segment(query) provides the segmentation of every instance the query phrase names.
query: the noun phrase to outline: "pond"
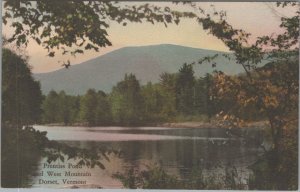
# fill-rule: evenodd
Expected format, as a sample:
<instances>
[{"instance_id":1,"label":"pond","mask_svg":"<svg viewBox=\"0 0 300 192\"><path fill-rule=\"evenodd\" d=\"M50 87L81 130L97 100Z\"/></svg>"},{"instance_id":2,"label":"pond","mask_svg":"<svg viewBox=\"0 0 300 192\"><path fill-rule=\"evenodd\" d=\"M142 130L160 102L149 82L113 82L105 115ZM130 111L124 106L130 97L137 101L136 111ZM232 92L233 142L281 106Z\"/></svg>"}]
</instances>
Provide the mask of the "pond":
<instances>
[{"instance_id":1,"label":"pond","mask_svg":"<svg viewBox=\"0 0 300 192\"><path fill-rule=\"evenodd\" d=\"M156 127L80 127L42 126L36 125L34 128L41 131L47 131L47 135L50 140L55 140L74 146L85 148L104 147L118 151L118 154L112 153L107 156L110 158L101 160L106 169L81 167L76 166L79 160L70 160L63 162L59 160L50 164L47 163L46 159L41 159L36 170L32 175L29 182L34 187L65 188L75 187L86 188L123 188L122 183L111 176L118 172L123 173L130 168L134 168L138 170L143 170L148 166L157 166L161 167L169 174L173 175L182 180L188 180L195 169L203 168L206 174L216 173L220 173L228 166L234 167L237 171L243 183L247 184L247 179L250 173L248 166L255 162L262 153L260 146L264 140L261 128L232 129L216 128L178 128Z\"/></svg>"}]
</instances>

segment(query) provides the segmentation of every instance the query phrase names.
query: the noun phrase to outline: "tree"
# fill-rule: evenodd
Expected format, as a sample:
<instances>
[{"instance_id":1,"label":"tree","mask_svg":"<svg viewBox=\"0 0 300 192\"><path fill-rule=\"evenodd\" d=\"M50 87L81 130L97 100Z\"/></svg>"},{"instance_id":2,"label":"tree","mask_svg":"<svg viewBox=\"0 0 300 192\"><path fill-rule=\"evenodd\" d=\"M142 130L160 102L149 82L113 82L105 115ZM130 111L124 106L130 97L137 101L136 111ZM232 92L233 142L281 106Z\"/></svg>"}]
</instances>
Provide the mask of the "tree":
<instances>
[{"instance_id":1,"label":"tree","mask_svg":"<svg viewBox=\"0 0 300 192\"><path fill-rule=\"evenodd\" d=\"M241 106L247 106L251 103L255 105L258 111L262 112L267 116L271 129L274 144L269 157L271 167L272 173L273 189L287 188L279 181L287 179L280 171L283 164L281 152L285 152L286 133L290 131L289 123L291 116L296 116L295 108L298 104L298 87L296 73L276 82L277 75L285 76L283 72L298 72L291 63L298 63L299 51L299 10L291 17L282 17L280 26L284 32L274 36L265 36L258 38L254 44L248 44L249 33L242 30L236 29L227 22L225 12L216 12L212 15L206 14L201 17L191 13L183 13L173 12L168 8L162 9L146 4L139 7L131 6L123 6L110 2L98 2L94 1L84 2L77 2L67 1L63 2L53 1L38 1L34 4L27 1L5 1L4 24L9 17L16 20L11 24L15 29L15 34L8 40L18 44L27 43L29 36L48 49L49 56L55 56L55 48L60 48L63 53L67 53L72 45L77 44L80 49L75 49L71 54L81 53L87 49L97 49L102 46L110 46L105 28L108 28L107 22L102 22L107 18L126 25L125 21L139 22L143 21L168 23L172 21L178 23L180 17L188 17L195 18L204 29L222 41L235 55L237 63L243 66L245 70L246 78L229 78L220 73L216 76L219 96L227 96L226 90L232 91L231 86L239 89L236 96L240 98L237 103ZM257 65L266 57L276 64L284 63L285 69L263 72L257 69ZM113 111L125 115L123 103L126 97L116 88L114 99ZM173 94L166 110L168 114L173 113ZM297 2L283 3L278 3L278 6L297 6ZM185 3L197 9L195 3ZM122 119L122 116L118 115L118 119ZM82 24L79 28L76 23ZM285 80L292 78L291 82ZM134 114L133 110L128 114ZM229 115L232 111L226 111ZM228 117L227 113L223 118ZM220 17L215 20L215 16Z\"/></svg>"},{"instance_id":2,"label":"tree","mask_svg":"<svg viewBox=\"0 0 300 192\"><path fill-rule=\"evenodd\" d=\"M56 123L58 122L58 118L59 114L57 113L59 110L59 96L55 91L51 90L48 94L44 100L42 105L43 113L43 121L46 123Z\"/></svg>"},{"instance_id":3,"label":"tree","mask_svg":"<svg viewBox=\"0 0 300 192\"><path fill-rule=\"evenodd\" d=\"M211 92L211 87L213 83L212 80L212 75L210 74L206 74L205 77L201 77L195 81L195 99L194 104L195 108L195 112L200 114L207 115L208 118L211 118L214 113L214 102L212 96L213 95Z\"/></svg>"},{"instance_id":4,"label":"tree","mask_svg":"<svg viewBox=\"0 0 300 192\"><path fill-rule=\"evenodd\" d=\"M65 121L64 120L65 124L73 124L79 122L80 122L80 96L75 96L67 95L66 98L65 102L66 102L68 113L68 115Z\"/></svg>"},{"instance_id":5,"label":"tree","mask_svg":"<svg viewBox=\"0 0 300 192\"><path fill-rule=\"evenodd\" d=\"M148 82L147 85L143 86L141 90L141 92L143 99L144 103L143 108L145 116L145 120L150 123L155 123L162 120L164 118L161 113L164 105L162 93L160 89L159 84L153 84L150 82Z\"/></svg>"},{"instance_id":6,"label":"tree","mask_svg":"<svg viewBox=\"0 0 300 192\"><path fill-rule=\"evenodd\" d=\"M3 23L7 25L8 21L12 21L11 25L15 30L14 34L7 40L10 42L15 42L18 46L22 44L27 45L30 38L34 39L37 43L47 49L51 57L55 56L55 53L59 48L63 54L69 53L73 55L92 49L96 51L100 48L112 45L108 37L107 29L112 20L124 26L129 22L138 22L163 23L166 25L173 22L178 24L181 17L194 17L194 13L173 11L168 7L162 7L151 5L147 3L138 6L134 5L125 5L119 2L103 1L60 1L56 0L48 1L36 1L34 2L22 0L10 0L4 2ZM75 45L76 49L72 49Z\"/></svg>"},{"instance_id":7,"label":"tree","mask_svg":"<svg viewBox=\"0 0 300 192\"><path fill-rule=\"evenodd\" d=\"M95 121L96 125L107 125L112 124L112 117L111 110L111 106L109 102L108 97L103 91L98 91L97 96L97 105L95 113L96 113L96 117Z\"/></svg>"},{"instance_id":8,"label":"tree","mask_svg":"<svg viewBox=\"0 0 300 192\"><path fill-rule=\"evenodd\" d=\"M238 98L237 102L242 106L247 106L250 104L254 104L259 112L264 113L268 119L270 125L273 141L273 145L271 150L265 154L268 167L268 172L267 176L270 182L266 185L266 189L288 189L291 185L286 180L295 180L295 175L289 178L291 170L297 170L298 165L291 169L281 168L288 166L284 163L288 159L281 154L286 153L297 146L290 145L290 150L286 145L288 140L295 144L296 138L289 137L288 135L298 135L297 127L297 123L290 124L291 119L298 119L298 113L295 109L298 105L298 94L299 86L298 82L299 44L299 19L300 11L296 9L296 13L291 17L281 17L281 26L283 33L276 35L259 37L256 42L252 45L248 43L249 34L242 30L235 29L227 22L224 14L216 14L220 16L216 21L210 14L205 18L198 18L198 22L204 29L224 42L235 55L237 63L243 66L245 70L246 78L233 79L221 73L216 76L219 95L227 95L233 91L237 91L236 98ZM265 71L258 68L257 66L263 59L269 59L274 67ZM283 7L288 6L297 6L297 2L285 2L276 4ZM224 116L224 120L231 116L228 110ZM292 160L297 163L297 158Z\"/></svg>"},{"instance_id":9,"label":"tree","mask_svg":"<svg viewBox=\"0 0 300 192\"><path fill-rule=\"evenodd\" d=\"M63 123L64 125L68 125L77 121L78 121L79 117L80 99L79 97L75 96L66 95L64 91L60 91L59 93L54 92L56 91L51 90L46 97L43 102L42 107L43 111L42 118L44 123Z\"/></svg>"},{"instance_id":10,"label":"tree","mask_svg":"<svg viewBox=\"0 0 300 192\"><path fill-rule=\"evenodd\" d=\"M251 45L247 44L247 38L251 35L241 30L234 29L225 19L223 14L221 15L218 21L213 20L209 15L207 18L198 18L199 23L203 26L204 29L209 31L213 35L217 37L227 45L231 51L233 51L236 57L237 63L243 66L248 79L248 86L243 87L254 96L259 95L256 99L257 107L267 112L267 115L274 133L274 143L276 147L278 143L275 138L277 133L279 134L281 128L281 123L276 120L276 116L280 116L280 114L273 113L277 110L268 109L269 104L263 100L266 92L266 86L264 86L254 79L251 73L255 73L255 75L261 76L262 74L257 68L257 64L261 62L264 57L266 57L274 62L284 62L289 63L297 61L299 48L298 46L299 28L299 11L297 11L295 16L288 18L282 18L282 23L280 27L285 30L283 34L280 34L275 37L266 36L258 38L255 44ZM293 6L297 4L292 3ZM282 5L286 7L286 4ZM268 45L268 50L266 47Z\"/></svg>"},{"instance_id":11,"label":"tree","mask_svg":"<svg viewBox=\"0 0 300 192\"><path fill-rule=\"evenodd\" d=\"M162 73L164 74L160 75L160 87L162 95L163 103L162 109L161 113L163 117L167 117L168 118L173 117L177 114L176 107L176 80L177 76L176 74Z\"/></svg>"},{"instance_id":12,"label":"tree","mask_svg":"<svg viewBox=\"0 0 300 192\"><path fill-rule=\"evenodd\" d=\"M194 74L193 67L191 64L187 64L185 63L179 70L179 72L176 81L176 102L177 106L176 107L178 112L183 114L186 115L192 115L194 112L195 86L194 88L195 83L195 79Z\"/></svg>"},{"instance_id":13,"label":"tree","mask_svg":"<svg viewBox=\"0 0 300 192\"><path fill-rule=\"evenodd\" d=\"M97 94L95 90L93 89L89 89L86 93L81 99L80 104L80 115L81 119L83 122L87 122L89 126L93 126L96 125L96 118L97 100Z\"/></svg>"},{"instance_id":14,"label":"tree","mask_svg":"<svg viewBox=\"0 0 300 192\"><path fill-rule=\"evenodd\" d=\"M2 122L9 122L14 124L17 126L22 125L26 125L30 124L35 123L39 120L39 116L41 112L40 105L42 101L42 96L40 88L40 84L32 78L30 69L26 61L21 58L15 53L7 49L3 49L2 60L2 72L3 76L2 85L2 109L5 113L2 114Z\"/></svg>"},{"instance_id":15,"label":"tree","mask_svg":"<svg viewBox=\"0 0 300 192\"><path fill-rule=\"evenodd\" d=\"M136 125L143 121L144 116L143 111L143 99L141 94L141 90L139 82L133 74L126 74L124 80L120 82L114 87L112 92L111 95L112 111L113 117L117 124L118 123L119 123L127 125Z\"/></svg>"},{"instance_id":16,"label":"tree","mask_svg":"<svg viewBox=\"0 0 300 192\"><path fill-rule=\"evenodd\" d=\"M39 83L32 78L30 69L26 60L22 59L18 54L8 49L3 48L2 51L2 107L1 138L1 180L2 187L20 186L24 177L23 173L28 173L31 167L33 160L37 160L35 155L39 152L39 144L43 141L37 135L41 133L26 129L22 127L38 122L41 111L40 105L42 101L42 97ZM31 151L35 149L35 153ZM24 161L22 165L20 161Z\"/></svg>"}]
</instances>

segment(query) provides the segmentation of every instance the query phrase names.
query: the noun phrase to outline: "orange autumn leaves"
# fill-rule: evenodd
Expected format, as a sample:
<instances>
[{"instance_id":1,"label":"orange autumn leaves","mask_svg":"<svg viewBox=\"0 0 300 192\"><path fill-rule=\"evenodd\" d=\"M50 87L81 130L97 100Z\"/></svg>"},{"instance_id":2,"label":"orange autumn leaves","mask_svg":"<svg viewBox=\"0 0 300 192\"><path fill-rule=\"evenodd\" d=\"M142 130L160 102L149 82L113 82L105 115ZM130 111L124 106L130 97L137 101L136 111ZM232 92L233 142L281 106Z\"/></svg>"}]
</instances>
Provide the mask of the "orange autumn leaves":
<instances>
[{"instance_id":1,"label":"orange autumn leaves","mask_svg":"<svg viewBox=\"0 0 300 192\"><path fill-rule=\"evenodd\" d=\"M276 116L283 118L291 112L297 110L298 96L298 68L297 61L288 61L290 62L282 63L276 62L268 64L261 68L259 68L249 74L250 76L243 74L235 76L229 76L221 72L216 72L213 77L214 85L211 89L211 95L219 102L226 103L230 103L230 106L224 107L219 114L218 118L222 117L226 121L232 121L238 125L241 121L239 118L239 114L244 110L248 110L247 108L255 109L257 113L263 114L267 114L271 113Z\"/></svg>"}]
</instances>

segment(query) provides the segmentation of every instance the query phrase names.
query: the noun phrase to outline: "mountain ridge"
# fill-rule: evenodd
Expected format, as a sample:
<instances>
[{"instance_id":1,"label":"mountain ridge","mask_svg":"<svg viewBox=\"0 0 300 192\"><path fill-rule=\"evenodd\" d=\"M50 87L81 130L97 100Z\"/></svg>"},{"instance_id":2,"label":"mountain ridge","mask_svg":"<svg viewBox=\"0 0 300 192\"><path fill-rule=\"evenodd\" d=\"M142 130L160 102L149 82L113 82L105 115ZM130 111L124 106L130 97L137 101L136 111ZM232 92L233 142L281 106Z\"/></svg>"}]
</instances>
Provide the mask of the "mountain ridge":
<instances>
[{"instance_id":1,"label":"mountain ridge","mask_svg":"<svg viewBox=\"0 0 300 192\"><path fill-rule=\"evenodd\" d=\"M33 74L36 80L40 80L43 93L46 94L51 90L59 91L64 90L66 93L74 95L85 93L87 89L92 88L98 90L102 90L106 92L110 92L112 88L117 82L121 81L126 73L131 73L135 74L140 83L144 84L150 81L154 83L158 82L160 74L164 72L171 73L175 73L185 63L192 63L206 56L212 56L219 53L221 55L214 60L217 64L216 68L212 68L211 64L208 64L194 65L195 75L196 77L200 77L207 73L211 73L215 69L224 71L226 73L231 75L243 72L243 68L231 61L225 58L222 54L228 54L233 58L233 54L225 52L188 47L180 45L166 44L161 44L157 45L124 47L113 51L81 63L81 64L72 65L69 69L61 69L46 73L37 73Z\"/></svg>"}]
</instances>

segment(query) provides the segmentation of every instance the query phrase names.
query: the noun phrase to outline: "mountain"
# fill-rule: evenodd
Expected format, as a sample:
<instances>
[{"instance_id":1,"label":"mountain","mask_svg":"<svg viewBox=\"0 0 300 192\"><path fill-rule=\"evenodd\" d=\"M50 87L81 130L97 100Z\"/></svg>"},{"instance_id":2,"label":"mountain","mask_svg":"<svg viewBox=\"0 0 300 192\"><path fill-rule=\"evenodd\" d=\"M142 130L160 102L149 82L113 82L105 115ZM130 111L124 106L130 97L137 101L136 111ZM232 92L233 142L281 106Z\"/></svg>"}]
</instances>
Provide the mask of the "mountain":
<instances>
[{"instance_id":1,"label":"mountain","mask_svg":"<svg viewBox=\"0 0 300 192\"><path fill-rule=\"evenodd\" d=\"M161 44L163 45L158 45L135 47L127 47L119 49L77 65L73 65L68 69L63 68L59 70L47 73L34 74L35 78L40 81L43 93L46 94L51 90L59 91L64 90L66 93L75 95L80 94L84 94L89 88L93 88L97 90L102 90L106 92L110 92L112 88L117 82L121 81L126 73L134 73L142 85L150 81L155 83L159 81L159 77L163 72L176 73L183 63L191 63L200 59L206 56L212 56L216 54L223 54L223 52L202 49L166 44ZM211 64L206 63L201 65L197 64L194 65L195 74L196 78L202 76L215 70L221 70L228 74L237 74L244 71L243 70L242 66L235 64L233 60L230 61L223 56L220 56L215 59L216 64L216 68L212 68ZM229 57L233 58L233 54Z\"/></svg>"}]
</instances>

